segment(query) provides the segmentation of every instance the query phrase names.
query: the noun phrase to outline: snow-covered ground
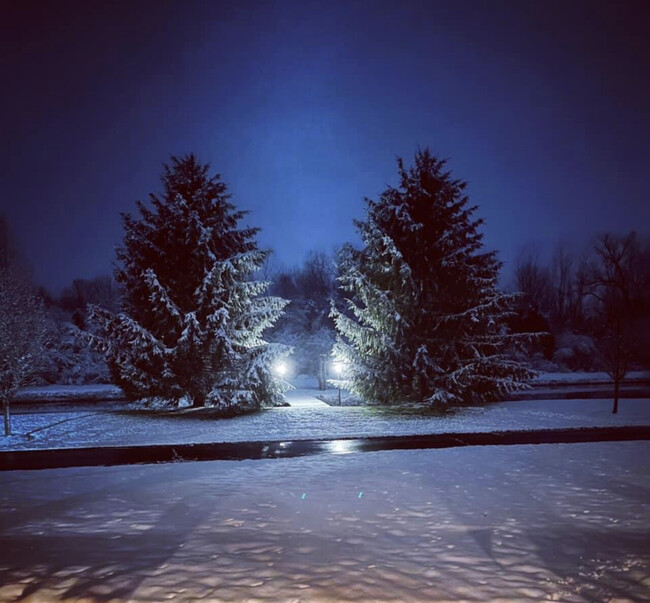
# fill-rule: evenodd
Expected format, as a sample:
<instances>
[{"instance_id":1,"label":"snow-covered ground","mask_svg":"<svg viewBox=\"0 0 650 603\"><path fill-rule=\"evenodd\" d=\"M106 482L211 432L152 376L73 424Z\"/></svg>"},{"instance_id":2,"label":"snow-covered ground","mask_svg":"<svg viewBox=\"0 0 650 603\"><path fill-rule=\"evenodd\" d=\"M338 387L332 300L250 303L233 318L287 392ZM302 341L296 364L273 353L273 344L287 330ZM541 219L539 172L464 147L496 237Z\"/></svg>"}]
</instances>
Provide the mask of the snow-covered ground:
<instances>
[{"instance_id":1,"label":"snow-covered ground","mask_svg":"<svg viewBox=\"0 0 650 603\"><path fill-rule=\"evenodd\" d=\"M607 373L601 372L582 372L550 373L541 373L533 380L532 385L536 386L541 385L543 386L556 384L561 385L566 384L571 385L589 383L611 383L612 379ZM628 383L641 382L650 382L650 371L631 371L626 377L624 381Z\"/></svg>"},{"instance_id":2,"label":"snow-covered ground","mask_svg":"<svg viewBox=\"0 0 650 603\"><path fill-rule=\"evenodd\" d=\"M39 402L62 401L73 401L80 400L84 401L103 400L117 400L124 399L124 395L122 391L118 386L110 384L93 384L91 385L57 385L37 386L27 387L20 390L14 397L14 401L18 403L37 401Z\"/></svg>"},{"instance_id":3,"label":"snow-covered ground","mask_svg":"<svg viewBox=\"0 0 650 603\"><path fill-rule=\"evenodd\" d=\"M648 600L650 593L650 499L648 487L649 442L494 447L382 452L275 460L192 463L0 473L0 601L165 601L330 602L539 601L591 602Z\"/></svg>"},{"instance_id":4,"label":"snow-covered ground","mask_svg":"<svg viewBox=\"0 0 650 603\"><path fill-rule=\"evenodd\" d=\"M88 401L112 401L124 399L124 394L118 386L107 384L77 385L62 385L35 386L24 388L17 393L14 400L16 403L33 402ZM574 373L542 373L533 380L532 385L536 387L589 384L604 384L611 383L611 378L605 373L594 373L576 372ZM306 375L299 375L291 379L292 386L301 389L316 389L317 381L314 377ZM637 371L629 373L625 380L626 383L650 382L650 371ZM328 394L331 398L333 394L331 389Z\"/></svg>"},{"instance_id":5,"label":"snow-covered ground","mask_svg":"<svg viewBox=\"0 0 650 603\"><path fill-rule=\"evenodd\" d=\"M308 406L269 409L256 414L224 419L197 418L190 413L173 416L163 414L141 413L127 414L120 412L102 413L89 407L54 413L15 414L12 419L14 437L0 437L0 449L12 449L95 446L272 440L427 434L432 433L629 425L650 425L650 399L621 400L618 415L611 414L611 399L593 400L541 400L499 403L487 406L463 408L443 416L412 414L392 408ZM293 395L314 395L314 390L294 390Z\"/></svg>"}]
</instances>

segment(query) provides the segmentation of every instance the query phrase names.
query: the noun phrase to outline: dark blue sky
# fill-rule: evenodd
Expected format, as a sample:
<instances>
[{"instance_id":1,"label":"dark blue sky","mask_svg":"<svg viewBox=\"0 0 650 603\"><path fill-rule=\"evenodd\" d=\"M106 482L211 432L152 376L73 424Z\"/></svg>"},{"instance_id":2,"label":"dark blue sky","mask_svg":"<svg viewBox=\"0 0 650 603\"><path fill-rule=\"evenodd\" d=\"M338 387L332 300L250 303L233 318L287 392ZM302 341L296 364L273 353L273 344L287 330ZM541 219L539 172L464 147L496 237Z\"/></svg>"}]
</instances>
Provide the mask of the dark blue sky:
<instances>
[{"instance_id":1,"label":"dark blue sky","mask_svg":"<svg viewBox=\"0 0 650 603\"><path fill-rule=\"evenodd\" d=\"M123 232L118 212L134 210L134 201L158 190L161 164L171 156L194 152L224 177L238 206L252 210L248 223L262 227L261 244L275 248L279 263L297 264L310 249L328 249L354 237L351 219L363 215L363 196L375 197L388 184L396 184L395 156L410 160L419 145L448 158L455 176L468 180L471 200L479 205L488 247L497 248L508 263L525 242L573 239L581 243L596 231L649 230L648 169L650 162L650 46L647 40L647 2L554 1L428 2L243 2L3 2L0 14L3 92L1 96L2 158L0 210L8 217L39 281L56 290L74 278L108 273Z\"/></svg>"}]
</instances>

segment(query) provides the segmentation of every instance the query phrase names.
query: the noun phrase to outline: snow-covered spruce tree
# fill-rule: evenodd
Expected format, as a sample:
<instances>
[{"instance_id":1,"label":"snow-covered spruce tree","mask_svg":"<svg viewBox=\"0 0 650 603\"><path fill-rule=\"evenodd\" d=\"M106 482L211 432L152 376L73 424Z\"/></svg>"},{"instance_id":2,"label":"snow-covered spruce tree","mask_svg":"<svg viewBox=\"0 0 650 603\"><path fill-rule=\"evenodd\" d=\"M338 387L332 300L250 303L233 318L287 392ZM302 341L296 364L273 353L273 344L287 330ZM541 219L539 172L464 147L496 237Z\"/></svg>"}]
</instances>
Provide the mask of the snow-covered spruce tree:
<instances>
[{"instance_id":1,"label":"snow-covered spruce tree","mask_svg":"<svg viewBox=\"0 0 650 603\"><path fill-rule=\"evenodd\" d=\"M123 245L118 251L118 266L115 276L122 289L123 312L117 315L95 306L90 314L106 334L101 342L114 379L131 399L160 397L178 401L186 397L195 406L213 405L224 408L272 405L281 402L284 384L272 375L272 363L290 351L285 347L264 342L261 334L281 316L286 301L279 298L262 296L269 283L254 280L254 275L271 252L259 250L255 238L259 229L238 227L246 212L237 210L231 202L226 186L218 176L209 176L209 166L202 164L192 155L181 158L172 158L171 166L165 165L161 179L164 189L162 196L150 195L151 207L138 202L141 219L123 214L125 233Z\"/></svg>"},{"instance_id":2,"label":"snow-covered spruce tree","mask_svg":"<svg viewBox=\"0 0 650 603\"><path fill-rule=\"evenodd\" d=\"M464 182L452 178L443 162L424 150L416 154L414 167L405 169L402 159L398 160L400 183L398 188L389 187L377 201L367 200L367 218L355 223L364 243L360 250L346 244L338 254L341 287L349 296L346 310L331 309L339 333L333 356L347 368L342 385L365 400L383 403L416 402L454 404L492 400L510 391L523 387L532 374L527 368L511 360L506 353L514 340L527 335L507 335L505 320L511 314L516 295L501 293L497 288L498 275L501 265L494 252L483 252L482 234L478 232L483 220L472 217L478 207L468 205Z\"/></svg>"}]
</instances>

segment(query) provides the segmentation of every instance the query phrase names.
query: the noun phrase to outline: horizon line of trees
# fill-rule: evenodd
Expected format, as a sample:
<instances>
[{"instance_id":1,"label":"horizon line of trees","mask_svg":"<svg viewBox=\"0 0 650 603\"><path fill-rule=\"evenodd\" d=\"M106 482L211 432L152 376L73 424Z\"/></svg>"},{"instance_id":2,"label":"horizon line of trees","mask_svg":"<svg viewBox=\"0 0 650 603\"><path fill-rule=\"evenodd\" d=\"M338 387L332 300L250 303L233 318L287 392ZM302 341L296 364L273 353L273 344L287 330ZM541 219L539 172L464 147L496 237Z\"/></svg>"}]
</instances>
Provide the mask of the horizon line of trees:
<instances>
[{"instance_id":1,"label":"horizon line of trees","mask_svg":"<svg viewBox=\"0 0 650 603\"><path fill-rule=\"evenodd\" d=\"M548 263L531 251L518 257L514 272L514 294L498 289L501 264L495 252L483 251L481 219L472 217L478 207L468 205L464 182L452 178L442 162L425 150L417 152L413 167L398 161L399 187L388 187L378 201L366 201L366 219L355 222L363 241L361 249L348 244L331 255L314 250L299 267L274 268L269 252L257 249L257 230L237 226L245 214L230 202L226 186L192 155L172 161L162 175L164 195L152 195L150 207L139 203L140 219L124 214L125 238L115 275L75 280L56 297L34 285L13 244L6 221L0 217L0 396L7 410L10 395L37 373L42 381L115 381L132 397L189 397L195 406L218 400L232 408L245 400L258 408L267 399L276 404L284 387L272 372L273 358L286 357L290 345L294 353L295 374L321 375L322 358L332 354L349 368L341 384L364 399L460 402L474 399L489 400L518 386L532 375L529 368L606 369L617 387L631 367L648 366L650 239L635 234L597 236L591 250L578 256L559 243Z\"/></svg>"},{"instance_id":2,"label":"horizon line of trees","mask_svg":"<svg viewBox=\"0 0 650 603\"><path fill-rule=\"evenodd\" d=\"M592 292L598 280L597 269L598 250L605 242L628 241L627 253L633 257L637 275L650 266L650 237L644 238L631 231L626 235L605 234L594 236L591 244L578 252L570 250L567 244L560 241L546 260L537 250L525 249L516 257L510 289L522 293L516 316L510 321L511 329L546 333L538 344L529 349L531 360L539 370L598 370L598 361L592 337L596 306ZM260 269L260 277L271 282L270 292L291 302L271 332L275 340L285 339L300 348L299 338L319 333L325 341L333 341L334 321L329 315L331 299L342 300L342 291L337 282L336 252L311 251L301 264L288 267L268 261ZM34 285L36 295L56 321L70 323L82 330L88 329L88 305L96 305L113 312L119 311L121 303L120 288L112 275L100 275L93 278L76 278L56 296L40 285ZM310 354L296 355L294 374L317 375L317 354L303 361ZM636 298L643 299L641 280L636 276ZM47 374L40 380L54 383L55 374ZM307 340L304 349L320 344ZM63 377L62 383L74 383L74 378Z\"/></svg>"},{"instance_id":3,"label":"horizon line of trees","mask_svg":"<svg viewBox=\"0 0 650 603\"><path fill-rule=\"evenodd\" d=\"M514 286L523 293L514 327L548 333L542 341L543 359L530 350L539 368L547 368L549 361L573 370L604 370L613 379L615 389L613 411L618 412L619 383L630 370L648 367L650 363L650 235L642 236L633 231L625 235L606 233L595 236L590 247L579 254L570 251L564 243L557 244L549 261L543 262L538 254L529 252L519 255L515 269Z\"/></svg>"}]
</instances>

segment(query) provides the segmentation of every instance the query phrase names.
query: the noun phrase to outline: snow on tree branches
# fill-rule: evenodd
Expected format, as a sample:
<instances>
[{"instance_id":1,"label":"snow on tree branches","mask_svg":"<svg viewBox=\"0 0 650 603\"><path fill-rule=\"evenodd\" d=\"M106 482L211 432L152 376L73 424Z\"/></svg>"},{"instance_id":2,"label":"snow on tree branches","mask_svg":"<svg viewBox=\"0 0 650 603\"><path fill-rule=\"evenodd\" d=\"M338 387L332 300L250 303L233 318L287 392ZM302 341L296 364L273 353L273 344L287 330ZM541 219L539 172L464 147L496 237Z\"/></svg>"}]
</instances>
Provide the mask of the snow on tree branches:
<instances>
[{"instance_id":1,"label":"snow on tree branches","mask_svg":"<svg viewBox=\"0 0 650 603\"><path fill-rule=\"evenodd\" d=\"M213 405L228 408L240 406L257 407L279 403L285 386L270 373L274 358L290 353L287 347L265 342L262 335L281 315L287 302L281 298L262 296L269 284L252 279L271 252L259 250L255 238L259 229L238 227L247 212L236 210L220 177L208 175L209 166L200 164L193 155L182 158L172 158L172 166L165 166L162 178L163 196L150 195L151 207L138 202L141 219L123 214L125 232L123 248L118 249L119 267L114 276L123 289L123 312L117 315L98 307L92 307L91 316L103 329L105 337L96 340L105 352L114 379L132 399L162 397L178 401L188 397L193 406Z\"/></svg>"},{"instance_id":2,"label":"snow on tree branches","mask_svg":"<svg viewBox=\"0 0 650 603\"><path fill-rule=\"evenodd\" d=\"M0 215L0 401L3 407L4 425L4 435L11 435L10 403L17 390L29 383L41 355L46 336L46 322L42 303L28 277L25 268L21 266L9 242L6 223Z\"/></svg>"},{"instance_id":3,"label":"snow on tree branches","mask_svg":"<svg viewBox=\"0 0 650 603\"><path fill-rule=\"evenodd\" d=\"M501 293L496 286L501 265L494 252L483 252L482 234L478 231L483 221L473 217L477 207L468 205L465 182L453 179L445 164L425 150L416 154L414 167L405 169L402 159L398 160L400 187L386 189L377 201L367 200L366 220L355 222L363 242L361 250L346 244L338 254L341 286L350 295L345 310L332 306L332 314L339 334L334 351L335 359L346 367L344 387L368 401L391 402L461 403L492 400L513 390L523 388L532 374L528 369L510 359L506 352L514 342L528 336L507 334L504 320L511 315L516 295Z\"/></svg>"}]
</instances>

